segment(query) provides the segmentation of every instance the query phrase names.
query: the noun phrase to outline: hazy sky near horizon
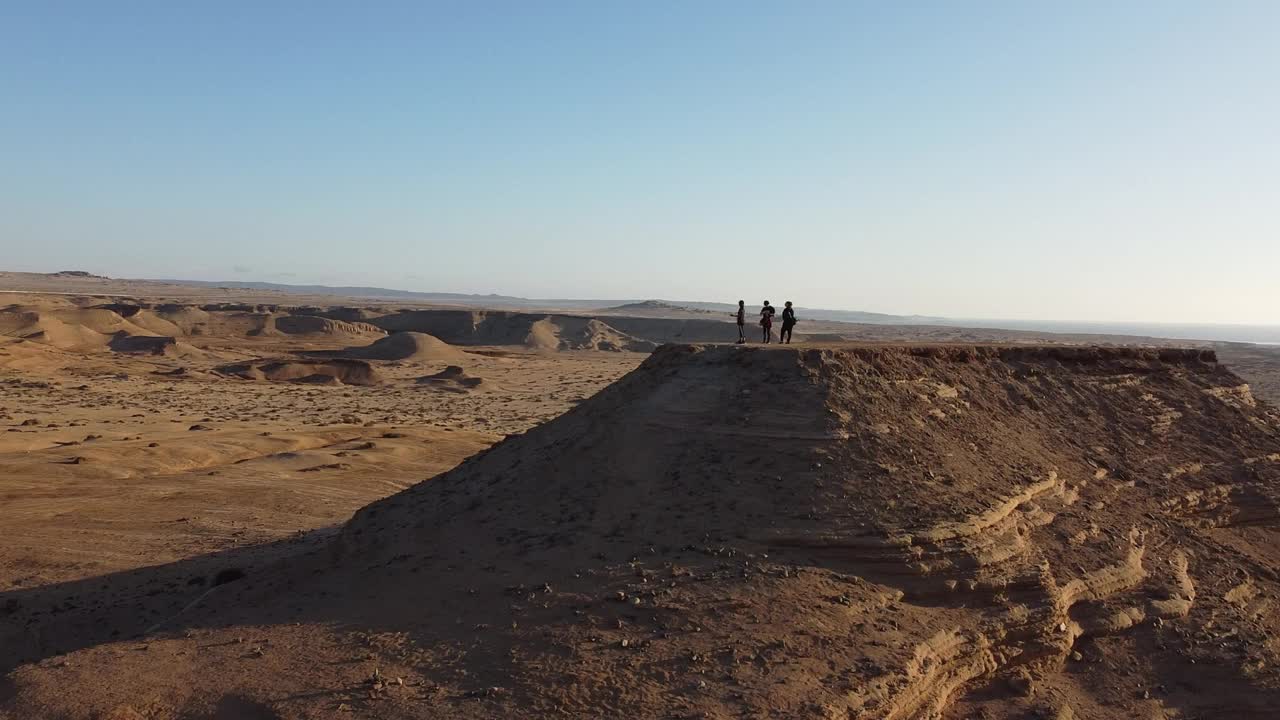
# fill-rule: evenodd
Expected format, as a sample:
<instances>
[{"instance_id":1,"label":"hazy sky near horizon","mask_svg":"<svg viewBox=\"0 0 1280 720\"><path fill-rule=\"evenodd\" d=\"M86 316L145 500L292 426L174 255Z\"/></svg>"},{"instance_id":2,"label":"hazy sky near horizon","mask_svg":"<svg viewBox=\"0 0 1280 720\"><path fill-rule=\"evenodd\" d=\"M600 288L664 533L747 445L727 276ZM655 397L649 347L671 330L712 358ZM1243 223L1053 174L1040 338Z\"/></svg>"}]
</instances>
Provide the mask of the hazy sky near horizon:
<instances>
[{"instance_id":1,"label":"hazy sky near horizon","mask_svg":"<svg viewBox=\"0 0 1280 720\"><path fill-rule=\"evenodd\" d=\"M1280 323L1280 3L1268 1L1002 2L379 2L0 2L0 270L82 269L119 277L257 280L552 297L792 300L803 306L988 318Z\"/></svg>"}]
</instances>

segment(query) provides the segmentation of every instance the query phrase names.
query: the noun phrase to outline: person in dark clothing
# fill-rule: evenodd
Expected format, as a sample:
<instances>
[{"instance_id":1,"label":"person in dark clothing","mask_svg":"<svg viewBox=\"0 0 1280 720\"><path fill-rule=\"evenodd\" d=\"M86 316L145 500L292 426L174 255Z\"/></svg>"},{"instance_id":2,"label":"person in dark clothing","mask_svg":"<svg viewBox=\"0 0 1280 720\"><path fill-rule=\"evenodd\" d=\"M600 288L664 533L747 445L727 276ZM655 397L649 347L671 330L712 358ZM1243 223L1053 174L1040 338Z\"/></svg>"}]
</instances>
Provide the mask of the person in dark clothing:
<instances>
[{"instance_id":1,"label":"person in dark clothing","mask_svg":"<svg viewBox=\"0 0 1280 720\"><path fill-rule=\"evenodd\" d=\"M745 328L745 301L739 299L738 308L736 314L736 318L738 329L738 338L737 343L742 344L746 343Z\"/></svg>"},{"instance_id":2,"label":"person in dark clothing","mask_svg":"<svg viewBox=\"0 0 1280 720\"><path fill-rule=\"evenodd\" d=\"M772 333L771 328L776 309L770 304L766 299L760 312L760 323L762 330L763 342L768 345L771 341Z\"/></svg>"},{"instance_id":3,"label":"person in dark clothing","mask_svg":"<svg viewBox=\"0 0 1280 720\"><path fill-rule=\"evenodd\" d=\"M782 312L782 325L780 333L779 342L790 344L791 342L793 329L797 322L794 310L791 301L786 301L784 309Z\"/></svg>"}]
</instances>

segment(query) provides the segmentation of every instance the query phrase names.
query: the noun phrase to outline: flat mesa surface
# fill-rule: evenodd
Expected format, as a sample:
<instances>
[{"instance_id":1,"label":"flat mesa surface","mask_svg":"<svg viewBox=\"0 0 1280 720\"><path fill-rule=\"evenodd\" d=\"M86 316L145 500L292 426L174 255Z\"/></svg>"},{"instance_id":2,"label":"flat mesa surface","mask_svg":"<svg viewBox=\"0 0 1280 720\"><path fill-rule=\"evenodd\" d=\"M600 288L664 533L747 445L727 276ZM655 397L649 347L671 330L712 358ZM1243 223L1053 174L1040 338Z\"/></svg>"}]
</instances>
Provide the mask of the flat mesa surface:
<instances>
[{"instance_id":1,"label":"flat mesa surface","mask_svg":"<svg viewBox=\"0 0 1280 720\"><path fill-rule=\"evenodd\" d=\"M1265 347L1098 347L952 328L858 330L862 341L734 346L728 321L343 305L305 307L202 299L15 295L0 317L0 720L145 720L520 717L1099 718L1267 717L1280 699L1280 582L1280 415L1266 399L1272 357ZM1260 393L1233 372L1237 364L1259 382Z\"/></svg>"}]
</instances>

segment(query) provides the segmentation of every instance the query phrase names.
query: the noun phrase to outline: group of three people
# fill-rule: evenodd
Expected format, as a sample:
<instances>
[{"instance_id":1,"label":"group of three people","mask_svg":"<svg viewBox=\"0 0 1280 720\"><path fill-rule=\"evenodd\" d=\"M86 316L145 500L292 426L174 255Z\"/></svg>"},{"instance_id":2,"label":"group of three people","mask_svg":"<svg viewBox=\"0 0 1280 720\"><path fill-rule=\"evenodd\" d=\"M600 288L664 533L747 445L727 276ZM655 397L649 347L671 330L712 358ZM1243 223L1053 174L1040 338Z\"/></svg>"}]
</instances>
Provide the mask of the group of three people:
<instances>
[{"instance_id":1,"label":"group of three people","mask_svg":"<svg viewBox=\"0 0 1280 720\"><path fill-rule=\"evenodd\" d=\"M791 343L793 329L796 324L796 317L791 301L786 301L782 314L782 325L778 343ZM762 328L762 343L769 344L772 340L772 325L776 309L766 299L761 310L759 323ZM745 328L745 321L746 313L744 300L739 300L736 316L739 334L738 344L746 343Z\"/></svg>"}]
</instances>

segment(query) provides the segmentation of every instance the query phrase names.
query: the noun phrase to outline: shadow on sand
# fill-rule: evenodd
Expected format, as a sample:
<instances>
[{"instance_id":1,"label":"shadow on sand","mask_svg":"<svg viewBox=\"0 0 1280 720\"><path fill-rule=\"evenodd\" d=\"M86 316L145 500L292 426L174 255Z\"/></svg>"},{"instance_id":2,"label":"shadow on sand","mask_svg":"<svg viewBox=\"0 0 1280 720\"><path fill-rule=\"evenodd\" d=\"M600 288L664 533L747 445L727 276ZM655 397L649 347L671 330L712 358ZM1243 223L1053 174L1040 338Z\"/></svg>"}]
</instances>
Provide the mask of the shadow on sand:
<instances>
[{"instance_id":1,"label":"shadow on sand","mask_svg":"<svg viewBox=\"0 0 1280 720\"><path fill-rule=\"evenodd\" d=\"M237 595L247 579L256 580L271 576L282 568L322 552L339 528L331 527L268 543L190 557L164 565L150 566L67 582L0 592L0 701L6 696L4 675L17 666L100 644L181 628L186 611L216 595L221 599Z\"/></svg>"}]
</instances>

